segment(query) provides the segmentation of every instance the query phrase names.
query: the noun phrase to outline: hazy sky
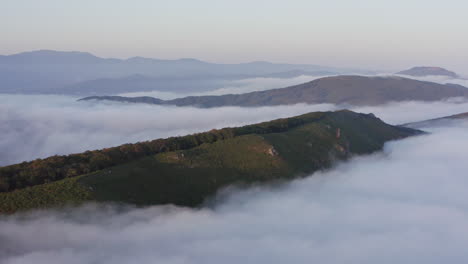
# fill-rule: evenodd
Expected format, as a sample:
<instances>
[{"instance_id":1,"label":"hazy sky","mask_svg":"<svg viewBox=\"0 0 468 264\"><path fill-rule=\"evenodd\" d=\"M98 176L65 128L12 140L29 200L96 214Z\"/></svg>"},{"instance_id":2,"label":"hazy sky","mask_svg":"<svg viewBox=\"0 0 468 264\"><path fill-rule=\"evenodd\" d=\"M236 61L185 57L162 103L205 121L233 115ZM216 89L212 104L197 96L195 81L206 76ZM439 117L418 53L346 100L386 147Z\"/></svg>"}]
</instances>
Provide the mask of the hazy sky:
<instances>
[{"instance_id":1,"label":"hazy sky","mask_svg":"<svg viewBox=\"0 0 468 264\"><path fill-rule=\"evenodd\" d=\"M325 0L321 1L313 0L239 0L233 1L211 0L163 0L85 0L75 1L53 0L0 0L0 54L9 54L28 50L45 49L88 51L102 57L119 57L142 56L164 58L192 57L215 62L235 62L261 60L280 62L305 63L385 69L397 69L417 65L434 65L446 67L464 73L468 73L468 23L467 19L468 1L464 0Z\"/></svg>"}]
</instances>

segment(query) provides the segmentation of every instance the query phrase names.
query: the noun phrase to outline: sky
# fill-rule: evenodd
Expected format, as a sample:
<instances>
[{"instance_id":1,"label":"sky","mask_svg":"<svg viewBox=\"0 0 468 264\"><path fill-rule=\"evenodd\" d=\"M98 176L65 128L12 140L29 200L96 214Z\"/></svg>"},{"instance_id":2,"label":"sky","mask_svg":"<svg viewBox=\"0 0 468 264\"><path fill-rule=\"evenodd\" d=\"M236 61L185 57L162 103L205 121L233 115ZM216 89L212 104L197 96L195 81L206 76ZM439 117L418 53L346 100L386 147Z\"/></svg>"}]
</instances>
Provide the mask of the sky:
<instances>
[{"instance_id":1,"label":"sky","mask_svg":"<svg viewBox=\"0 0 468 264\"><path fill-rule=\"evenodd\" d=\"M461 0L396 0L392 1L374 0L329 0L325 1L303 0L280 1L248 0L229 1L209 0L190 1L178 0L171 1L149 0L90 0L74 1L52 0L0 0L1 5L0 12L0 54L10 54L32 50L43 49L87 51L99 56L124 58L138 56L171 59L189 57L214 62L232 63L261 60L277 62L303 63L385 70L396 70L417 65L435 65L468 74L468 43L466 13L468 2Z\"/></svg>"}]
</instances>

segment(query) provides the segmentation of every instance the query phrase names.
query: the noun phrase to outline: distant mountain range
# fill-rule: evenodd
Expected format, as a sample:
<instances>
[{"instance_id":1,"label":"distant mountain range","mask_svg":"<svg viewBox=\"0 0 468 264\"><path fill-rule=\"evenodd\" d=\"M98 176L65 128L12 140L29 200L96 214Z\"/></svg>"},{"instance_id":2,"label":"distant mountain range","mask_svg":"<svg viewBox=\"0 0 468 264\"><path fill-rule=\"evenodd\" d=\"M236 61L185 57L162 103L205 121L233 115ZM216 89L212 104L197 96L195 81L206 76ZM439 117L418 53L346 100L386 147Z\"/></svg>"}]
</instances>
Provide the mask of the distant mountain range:
<instances>
[{"instance_id":1,"label":"distant mountain range","mask_svg":"<svg viewBox=\"0 0 468 264\"><path fill-rule=\"evenodd\" d=\"M454 72L445 69L440 67L413 67L413 68L396 73L396 74L412 76L418 77L431 76L444 76L452 78L459 78L459 75Z\"/></svg>"},{"instance_id":2,"label":"distant mountain range","mask_svg":"<svg viewBox=\"0 0 468 264\"><path fill-rule=\"evenodd\" d=\"M286 105L302 103L313 104L324 103L358 105L377 105L391 102L412 101L437 101L454 97L461 97L468 98L468 87L452 84L440 84L399 77L375 77L353 76L335 76L322 78L306 83L284 88L242 94L214 96L192 96L170 100L163 100L151 97L94 96L84 98L79 100L105 100L135 103L146 103L162 105L189 106L204 107L202 108L229 106L241 106L248 107L282 105Z\"/></svg>"},{"instance_id":3,"label":"distant mountain range","mask_svg":"<svg viewBox=\"0 0 468 264\"><path fill-rule=\"evenodd\" d=\"M131 203L136 205L173 204L188 206L197 206L222 188L232 184L249 184L291 179L304 176L318 170L330 167L337 160L344 160L356 154L366 154L381 150L385 142L423 133L418 130L388 125L371 114L361 114L344 110L335 112L318 112L236 128L227 128L191 135L143 142L65 156L56 156L4 167L0 167L0 213L9 213L19 210L77 204L89 201Z\"/></svg>"},{"instance_id":4,"label":"distant mountain range","mask_svg":"<svg viewBox=\"0 0 468 264\"><path fill-rule=\"evenodd\" d=\"M220 83L224 80L232 80L259 77L289 78L305 74L312 75L322 75L348 73L364 73L363 71L304 64L280 64L265 62L255 62L235 64L222 64L210 63L194 59L165 60L137 57L127 59L101 58L88 53L80 52L65 52L46 50L41 50L5 56L0 56L0 93L42 93L92 95L114 94L127 92L150 91L154 90L178 92L183 91L205 91L220 87Z\"/></svg>"}]
</instances>

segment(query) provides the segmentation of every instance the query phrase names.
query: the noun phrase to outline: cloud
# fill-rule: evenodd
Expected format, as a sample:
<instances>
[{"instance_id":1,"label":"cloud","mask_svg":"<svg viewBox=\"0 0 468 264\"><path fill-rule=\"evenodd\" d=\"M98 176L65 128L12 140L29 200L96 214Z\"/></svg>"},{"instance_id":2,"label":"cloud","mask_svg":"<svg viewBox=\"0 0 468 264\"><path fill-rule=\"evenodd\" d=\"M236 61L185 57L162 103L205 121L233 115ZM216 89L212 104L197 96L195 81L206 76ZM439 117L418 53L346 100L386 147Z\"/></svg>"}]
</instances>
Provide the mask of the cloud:
<instances>
[{"instance_id":1,"label":"cloud","mask_svg":"<svg viewBox=\"0 0 468 264\"><path fill-rule=\"evenodd\" d=\"M184 107L162 106L139 104L76 102L76 98L61 96L45 96L1 95L0 100L0 145L0 165L4 165L48 156L56 154L66 154L119 145L125 143L141 141L206 131L211 129L232 126L240 126L269 120L282 117L287 117L313 111L333 109L333 105L300 105L292 107L265 107L253 109L234 107L228 107L217 109L203 109Z\"/></svg>"},{"instance_id":2,"label":"cloud","mask_svg":"<svg viewBox=\"0 0 468 264\"><path fill-rule=\"evenodd\" d=\"M0 95L0 102L0 152L0 166L55 155L67 154L114 146L122 144L206 131L211 129L232 126L239 126L316 111L325 111L341 109L341 107L329 104L313 105L301 104L297 105L253 108L227 107L212 109L201 109L189 107L179 107L138 104L110 103L76 102L76 97L35 95ZM385 121L398 124L454 114L468 111L468 103L450 101L446 102L428 103L416 102L394 103L376 107L349 107L353 110L366 113L374 113Z\"/></svg>"},{"instance_id":3,"label":"cloud","mask_svg":"<svg viewBox=\"0 0 468 264\"><path fill-rule=\"evenodd\" d=\"M331 169L281 186L259 187L242 190L228 190L221 194L212 207L198 210L167 206L156 206L145 208L121 208L110 205L90 205L72 210L56 211L50 210L0 217L0 262L7 264L40 263L205 263L453 263L466 263L468 259L466 248L468 241L467 171L466 152L468 145L468 122L450 127L431 129L431 134L388 143L382 153L352 159Z\"/></svg>"},{"instance_id":4,"label":"cloud","mask_svg":"<svg viewBox=\"0 0 468 264\"><path fill-rule=\"evenodd\" d=\"M318 79L333 76L331 75L316 76L302 75L301 76L290 78L252 78L230 81L226 81L226 85L210 91L185 93L176 93L156 91L146 91L126 93L119 94L119 95L131 97L142 96L150 96L166 100L189 96L219 95L230 94L239 94L257 91L261 91L278 88L283 88L312 81ZM453 78L442 76L428 76L418 77L403 75L397 75L390 73L381 73L383 74L371 75L358 74L364 76L382 76L386 77L391 76L398 76L406 78L443 84L451 83L452 84L457 84L468 87L468 79L457 78Z\"/></svg>"},{"instance_id":5,"label":"cloud","mask_svg":"<svg viewBox=\"0 0 468 264\"><path fill-rule=\"evenodd\" d=\"M366 113L373 113L386 122L392 124L397 125L406 123L431 119L435 118L448 116L460 113L468 112L468 102L464 100L458 100L455 98L446 101L430 102L413 101L401 102L394 102L379 106L369 106L349 107L354 111Z\"/></svg>"},{"instance_id":6,"label":"cloud","mask_svg":"<svg viewBox=\"0 0 468 264\"><path fill-rule=\"evenodd\" d=\"M187 93L175 93L155 91L147 91L127 93L123 93L118 95L131 97L144 96L150 96L166 100L189 96L217 95L232 94L239 94L257 91L260 91L278 88L282 88L312 81L327 76L315 76L301 75L301 76L290 78L252 78L230 81L225 81L229 83L222 87L220 87L211 91Z\"/></svg>"},{"instance_id":7,"label":"cloud","mask_svg":"<svg viewBox=\"0 0 468 264\"><path fill-rule=\"evenodd\" d=\"M415 79L415 80L431 82L443 84L456 84L468 87L468 79L460 78L453 78L445 76L419 76L421 77L416 76L398 75L396 75L401 77Z\"/></svg>"}]
</instances>

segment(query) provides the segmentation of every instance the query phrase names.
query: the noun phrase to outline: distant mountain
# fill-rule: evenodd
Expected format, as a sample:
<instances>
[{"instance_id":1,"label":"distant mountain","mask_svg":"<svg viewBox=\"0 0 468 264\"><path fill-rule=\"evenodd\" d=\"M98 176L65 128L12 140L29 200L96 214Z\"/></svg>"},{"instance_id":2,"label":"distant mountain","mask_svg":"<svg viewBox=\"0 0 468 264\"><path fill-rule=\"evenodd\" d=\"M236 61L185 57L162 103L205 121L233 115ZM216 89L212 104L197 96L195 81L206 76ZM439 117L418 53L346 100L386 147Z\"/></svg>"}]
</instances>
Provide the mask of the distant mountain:
<instances>
[{"instance_id":1,"label":"distant mountain","mask_svg":"<svg viewBox=\"0 0 468 264\"><path fill-rule=\"evenodd\" d=\"M164 204L174 204L188 206L197 206L220 189L232 184L248 184L290 179L307 175L315 171L330 167L337 160L343 160L357 154L365 154L381 150L385 142L418 134L422 131L388 125L371 114L361 114L345 110L334 112L319 112L247 126L235 128L227 128L181 137L161 139L65 156L55 156L0 168L0 205L0 213L7 213L19 210L63 205L69 203L75 204L88 201L121 202L139 205Z\"/></svg>"},{"instance_id":2,"label":"distant mountain","mask_svg":"<svg viewBox=\"0 0 468 264\"><path fill-rule=\"evenodd\" d=\"M229 85L230 77L226 76L221 78L205 76L206 77L182 77L154 77L138 74L116 78L103 78L81 82L50 90L49 93L56 94L78 95L82 96L97 95L108 95L133 92L137 92L156 91L180 93L195 92L202 92L214 90Z\"/></svg>"},{"instance_id":3,"label":"distant mountain","mask_svg":"<svg viewBox=\"0 0 468 264\"><path fill-rule=\"evenodd\" d=\"M318 79L307 83L284 88L234 95L208 96L193 96L165 101L148 97L141 98L137 97L133 98L116 96L97 96L87 97L79 100L106 100L136 103L140 102L167 105L204 107L241 106L248 107L261 106L284 105L303 103L313 104L324 103L359 105L377 105L392 102L397 102L414 100L419 101L436 101L454 97L463 97L468 98L468 88L459 85L449 84L445 85L398 77L375 77L353 76L335 76Z\"/></svg>"},{"instance_id":4,"label":"distant mountain","mask_svg":"<svg viewBox=\"0 0 468 264\"><path fill-rule=\"evenodd\" d=\"M63 52L47 50L41 50L5 56L0 56L0 93L49 93L90 95L103 94L115 94L119 92L138 92L141 85L141 80L132 79L132 76L142 76L152 81L143 87L144 92L153 86L153 90L161 90L167 83L169 88L164 89L176 92L179 86L178 79L209 80L236 79L236 78L264 76L296 76L301 73L313 73L322 72L335 74L353 71L357 73L361 71L303 64L278 64L266 62L258 62L235 64L221 64L211 63L189 58L174 60L166 60L138 57L126 59L101 58L85 52ZM125 84L121 84L116 87L117 92L112 92L112 86L123 78L127 78ZM197 87L203 87L203 83L200 83ZM135 81L135 85L131 81Z\"/></svg>"},{"instance_id":5,"label":"distant mountain","mask_svg":"<svg viewBox=\"0 0 468 264\"><path fill-rule=\"evenodd\" d=\"M94 95L110 95L140 91L156 91L181 93L200 92L205 92L215 90L227 86L233 86L232 81L253 78L292 78L304 75L315 76L335 75L336 73L325 71L311 71L293 70L284 72L264 74L250 75L245 74L239 75L211 76L190 76L186 77L182 76L176 77L151 77L144 75L137 74L120 78L104 78L82 82L75 84L50 90L51 93L87 96Z\"/></svg>"},{"instance_id":6,"label":"distant mountain","mask_svg":"<svg viewBox=\"0 0 468 264\"><path fill-rule=\"evenodd\" d=\"M441 126L453 124L454 121L467 121L468 123L468 112L467 112L465 113L464 113L448 116L432 119L421 121L404 124L402 126L406 127L415 128L424 128L430 126Z\"/></svg>"},{"instance_id":7,"label":"distant mountain","mask_svg":"<svg viewBox=\"0 0 468 264\"><path fill-rule=\"evenodd\" d=\"M17 64L21 65L32 64L67 64L71 63L76 64L92 64L101 63L105 61L109 63L114 62L118 62L118 60L112 59L103 59L95 56L89 53L83 52L59 52L51 50L39 50L37 51L25 52L17 54L6 56L0 57L0 63L5 64L10 64L14 65Z\"/></svg>"},{"instance_id":8,"label":"distant mountain","mask_svg":"<svg viewBox=\"0 0 468 264\"><path fill-rule=\"evenodd\" d=\"M412 76L418 77L427 76L444 76L454 78L458 78L459 76L454 72L438 67L413 67L413 68L396 73L396 74Z\"/></svg>"}]
</instances>

